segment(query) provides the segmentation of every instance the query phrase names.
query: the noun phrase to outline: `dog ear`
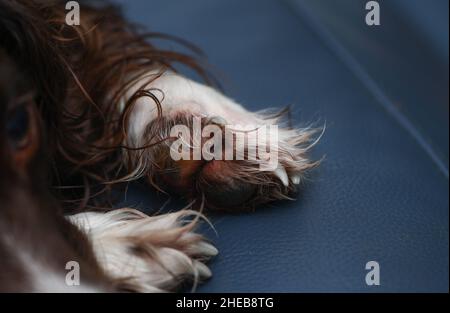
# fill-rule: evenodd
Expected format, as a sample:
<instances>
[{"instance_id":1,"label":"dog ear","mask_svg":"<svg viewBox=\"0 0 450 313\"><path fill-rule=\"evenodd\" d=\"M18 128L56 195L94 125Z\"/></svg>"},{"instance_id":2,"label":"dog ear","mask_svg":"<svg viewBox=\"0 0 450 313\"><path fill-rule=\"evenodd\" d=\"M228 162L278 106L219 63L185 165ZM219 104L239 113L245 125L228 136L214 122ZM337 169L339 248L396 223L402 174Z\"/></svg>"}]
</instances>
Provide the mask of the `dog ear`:
<instances>
[{"instance_id":1,"label":"dog ear","mask_svg":"<svg viewBox=\"0 0 450 313\"><path fill-rule=\"evenodd\" d=\"M42 1L26 0L19 0L15 1L0 1L0 29L2 29L0 36L0 45L14 61L14 62L27 77L35 87L38 97L47 101L49 105L56 103L64 98L67 84L66 79L66 70L63 61L59 55L57 49L52 43L52 39L51 28L48 23L49 18L43 15L44 10ZM50 6L52 1L47 1L45 6Z\"/></svg>"}]
</instances>

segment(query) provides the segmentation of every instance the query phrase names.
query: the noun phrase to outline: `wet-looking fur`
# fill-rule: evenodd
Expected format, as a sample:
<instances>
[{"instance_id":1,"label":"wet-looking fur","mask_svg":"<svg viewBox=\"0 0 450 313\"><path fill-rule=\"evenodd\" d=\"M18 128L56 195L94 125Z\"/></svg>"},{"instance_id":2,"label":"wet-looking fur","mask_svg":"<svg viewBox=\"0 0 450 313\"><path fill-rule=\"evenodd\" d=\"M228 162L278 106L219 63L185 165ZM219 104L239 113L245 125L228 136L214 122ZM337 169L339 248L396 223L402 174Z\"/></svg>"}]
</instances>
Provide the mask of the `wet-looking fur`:
<instances>
[{"instance_id":1,"label":"wet-looking fur","mask_svg":"<svg viewBox=\"0 0 450 313\"><path fill-rule=\"evenodd\" d=\"M279 167L271 172L258 171L260 161L171 161L169 155L170 127L180 123L190 126L191 117L201 117L203 125L223 125L222 120L237 124L240 118L260 124L283 124L283 112L276 114L249 112L212 88L190 81L175 73L178 64L183 65L197 72L207 85L215 82L196 58L197 49L180 39L156 33L145 33L124 19L117 7L100 2L80 1L82 10L80 26L66 25L65 1L23 0L0 0L0 99L1 103L0 152L0 267L9 269L0 271L0 291L66 291L63 283L64 265L70 259L81 263L85 285L80 291L157 291L176 290L186 278L196 281L212 275L203 263L218 252L193 230L200 215L194 211L184 210L176 213L150 217L131 209L116 210L106 213L94 213L93 210L109 211L112 207L111 189L117 184L144 177L159 191L181 194L200 207L233 211L254 209L259 204L278 199L289 199L304 176L305 171L317 165L306 157L306 153L315 143L315 130L310 128L297 129L283 126L279 136ZM173 40L192 50L194 56L158 48L149 43L155 38ZM125 271L119 266L127 263L131 257L135 266ZM187 97L179 96L173 89ZM43 279L39 273L47 273Z\"/></svg>"}]
</instances>

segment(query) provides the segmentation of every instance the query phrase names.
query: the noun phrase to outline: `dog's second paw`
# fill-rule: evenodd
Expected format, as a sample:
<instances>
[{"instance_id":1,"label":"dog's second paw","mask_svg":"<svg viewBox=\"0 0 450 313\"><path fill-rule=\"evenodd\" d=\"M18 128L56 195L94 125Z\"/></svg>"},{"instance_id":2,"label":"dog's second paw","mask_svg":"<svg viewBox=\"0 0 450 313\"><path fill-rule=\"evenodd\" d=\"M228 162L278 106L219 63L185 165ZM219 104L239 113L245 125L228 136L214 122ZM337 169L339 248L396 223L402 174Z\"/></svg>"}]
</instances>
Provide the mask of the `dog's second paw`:
<instances>
[{"instance_id":1,"label":"dog's second paw","mask_svg":"<svg viewBox=\"0 0 450 313\"><path fill-rule=\"evenodd\" d=\"M158 292L173 291L181 287L184 282L193 282L195 288L197 283L207 279L211 276L211 270L203 263L219 252L200 235L193 232L196 223L201 216L198 212L187 210L150 217L134 209L119 209L104 213L82 213L69 217L71 221L87 234L91 241L99 263L116 284L116 289L120 291L147 292Z\"/></svg>"}]
</instances>

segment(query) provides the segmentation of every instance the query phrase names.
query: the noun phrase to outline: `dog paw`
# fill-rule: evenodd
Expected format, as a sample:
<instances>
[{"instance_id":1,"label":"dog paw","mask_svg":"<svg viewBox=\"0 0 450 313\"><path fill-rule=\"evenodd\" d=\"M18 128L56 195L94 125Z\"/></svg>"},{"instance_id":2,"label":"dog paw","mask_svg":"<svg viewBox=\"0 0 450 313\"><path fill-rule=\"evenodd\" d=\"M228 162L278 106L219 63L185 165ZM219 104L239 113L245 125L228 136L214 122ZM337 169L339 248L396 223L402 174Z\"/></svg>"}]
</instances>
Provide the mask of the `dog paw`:
<instances>
[{"instance_id":1,"label":"dog paw","mask_svg":"<svg viewBox=\"0 0 450 313\"><path fill-rule=\"evenodd\" d=\"M198 204L204 202L207 208L231 211L244 210L253 210L257 205L280 199L291 199L308 170L314 167L319 163L310 161L306 155L308 151L314 144L316 130L311 128L297 129L286 127L280 117L271 117L249 113L248 123L243 125L242 120L234 121L227 117L194 115L183 112L176 115L161 118L151 123L147 129L147 134L152 134L152 140L162 142L154 146L140 156L146 160L140 163L145 165L148 179L153 186L168 193L176 191L190 199L196 199ZM190 131L180 135L174 128L180 125ZM264 137L257 132L264 129ZM222 134L217 143L217 132ZM213 137L216 141L215 145L210 144ZM215 133L212 127L217 127Z\"/></svg>"},{"instance_id":2,"label":"dog paw","mask_svg":"<svg viewBox=\"0 0 450 313\"><path fill-rule=\"evenodd\" d=\"M211 271L204 263L219 252L200 235L194 232L198 219L202 217L200 213L188 210L182 210L178 212L150 217L134 209L118 209L106 213L86 212L69 217L70 221L86 233L92 243L97 260L104 270L116 283L116 289L120 291L147 292L159 292L174 291L181 287L187 282L193 282L193 289L196 284L211 277Z\"/></svg>"},{"instance_id":3,"label":"dog paw","mask_svg":"<svg viewBox=\"0 0 450 313\"><path fill-rule=\"evenodd\" d=\"M307 171L319 163L308 160L307 153L316 141L317 130L310 128L292 128L288 126L282 114L256 113L248 111L242 106L213 89L169 72L156 79L147 89L153 93L153 98L143 98L137 101L131 111L127 131L127 145L133 148L126 151L125 162L129 175L123 180L132 180L145 175L154 187L167 193L177 192L190 199L194 199L210 208L234 211L239 210L250 210L259 204L280 199L289 199L302 181Z\"/></svg>"}]
</instances>

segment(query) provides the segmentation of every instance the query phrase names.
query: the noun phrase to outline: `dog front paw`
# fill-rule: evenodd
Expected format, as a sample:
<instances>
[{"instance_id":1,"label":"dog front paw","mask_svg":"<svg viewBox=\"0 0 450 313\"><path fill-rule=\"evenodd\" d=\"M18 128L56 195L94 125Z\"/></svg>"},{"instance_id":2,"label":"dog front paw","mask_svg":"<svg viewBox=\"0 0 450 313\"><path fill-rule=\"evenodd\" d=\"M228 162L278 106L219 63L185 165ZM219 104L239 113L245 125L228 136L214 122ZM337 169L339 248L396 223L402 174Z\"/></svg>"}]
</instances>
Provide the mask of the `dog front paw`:
<instances>
[{"instance_id":1,"label":"dog front paw","mask_svg":"<svg viewBox=\"0 0 450 313\"><path fill-rule=\"evenodd\" d=\"M193 282L194 285L211 277L211 271L204 263L219 252L200 235L193 232L196 223L201 216L198 212L187 210L150 217L134 209L119 209L104 213L97 213L93 212L81 213L68 218L84 232L91 240L98 262L112 279L118 291L147 292L160 292L173 291L183 286L185 282ZM190 216L194 218L189 221Z\"/></svg>"},{"instance_id":2,"label":"dog front paw","mask_svg":"<svg viewBox=\"0 0 450 313\"><path fill-rule=\"evenodd\" d=\"M163 73L143 88L152 93L150 97L142 97L135 101L126 117L126 145L132 148L126 150L124 163L128 174L120 181L131 180L145 176L156 189L168 193L178 193L210 208L230 210L250 210L259 204L274 200L289 198L301 182L307 171L319 163L309 160L306 154L315 142L315 130L310 128L298 129L287 127L283 118L285 111L278 114L254 113L214 89L169 71Z\"/></svg>"},{"instance_id":3,"label":"dog front paw","mask_svg":"<svg viewBox=\"0 0 450 313\"><path fill-rule=\"evenodd\" d=\"M314 144L316 130L311 128L295 129L286 127L280 116L269 117L247 112L240 114L229 114L226 118L222 116L208 116L183 112L169 117L163 117L151 123L147 129L147 134L151 134L152 142L160 142L145 152L142 158L146 160L139 164L145 164L150 182L157 188L168 192L175 191L184 195L191 199L198 199L197 203L205 203L208 208L232 211L241 210L251 210L260 204L279 199L291 199L291 195L296 191L306 172L318 164L309 160L306 155L308 151Z\"/></svg>"}]
</instances>

